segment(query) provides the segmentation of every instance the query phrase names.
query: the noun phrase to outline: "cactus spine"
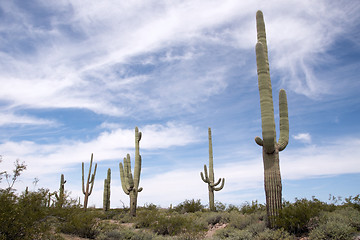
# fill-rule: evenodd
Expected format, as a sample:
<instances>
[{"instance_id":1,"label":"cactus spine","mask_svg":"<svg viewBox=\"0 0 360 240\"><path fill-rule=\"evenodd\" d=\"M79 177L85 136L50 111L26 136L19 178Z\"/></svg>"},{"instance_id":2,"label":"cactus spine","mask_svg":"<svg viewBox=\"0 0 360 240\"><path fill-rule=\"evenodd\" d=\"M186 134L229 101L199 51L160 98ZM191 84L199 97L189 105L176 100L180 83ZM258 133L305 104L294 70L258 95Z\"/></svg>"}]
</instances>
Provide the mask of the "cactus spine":
<instances>
[{"instance_id":1,"label":"cactus spine","mask_svg":"<svg viewBox=\"0 0 360 240\"><path fill-rule=\"evenodd\" d=\"M289 137L289 127L288 114L287 99L285 90L281 89L279 93L279 104L280 126L280 137L277 143L276 138L276 133L274 115L274 111L272 95L272 89L269 68L268 53L266 40L265 25L262 11L256 12L257 33L256 56L258 80L260 99L262 126L262 139L259 137L255 137L255 142L263 148L264 180L268 221L270 227L275 227L275 217L279 215L279 210L281 209L282 199L282 187L279 160L279 152L285 149L288 143Z\"/></svg>"},{"instance_id":2,"label":"cactus spine","mask_svg":"<svg viewBox=\"0 0 360 240\"><path fill-rule=\"evenodd\" d=\"M86 184L86 188L85 186L84 179L84 162L82 162L82 190L84 195L84 210L86 211L88 203L88 197L91 195L93 188L95 177L97 166L97 162L95 165L94 172L92 175L91 172L93 160L93 154L91 154L91 159L90 163L88 176Z\"/></svg>"},{"instance_id":3,"label":"cactus spine","mask_svg":"<svg viewBox=\"0 0 360 240\"><path fill-rule=\"evenodd\" d=\"M139 188L140 175L141 169L141 160L142 162L141 156L139 153L139 143L141 139L142 133L138 131L138 126L135 129L135 157L134 178L131 172L131 165L130 156L128 153L126 158L124 158L124 166L120 161L119 165L120 171L120 176L123 190L130 198L130 216L136 216L136 212L137 200L138 193L142 191L141 187Z\"/></svg>"},{"instance_id":4,"label":"cactus spine","mask_svg":"<svg viewBox=\"0 0 360 240\"><path fill-rule=\"evenodd\" d=\"M211 128L208 128L209 149L209 175L208 173L206 163L204 166L204 174L200 171L201 178L204 182L208 184L209 196L209 204L211 212L216 210L214 202L214 191L219 191L224 187L225 179L223 178L219 178L218 182L214 182L213 158L212 143ZM220 184L221 181L221 185L218 187L215 187Z\"/></svg>"},{"instance_id":5,"label":"cactus spine","mask_svg":"<svg viewBox=\"0 0 360 240\"><path fill-rule=\"evenodd\" d=\"M108 211L110 208L110 189L111 173L111 169L109 168L107 172L107 177L104 181L104 187L103 204L103 209L104 211Z\"/></svg>"},{"instance_id":6,"label":"cactus spine","mask_svg":"<svg viewBox=\"0 0 360 240\"><path fill-rule=\"evenodd\" d=\"M57 200L56 205L58 208L62 208L65 201L64 186L66 182L66 180L64 180L64 176L65 175L61 174L60 185L59 192L59 196L55 191L54 194ZM49 198L51 197L49 194Z\"/></svg>"}]
</instances>

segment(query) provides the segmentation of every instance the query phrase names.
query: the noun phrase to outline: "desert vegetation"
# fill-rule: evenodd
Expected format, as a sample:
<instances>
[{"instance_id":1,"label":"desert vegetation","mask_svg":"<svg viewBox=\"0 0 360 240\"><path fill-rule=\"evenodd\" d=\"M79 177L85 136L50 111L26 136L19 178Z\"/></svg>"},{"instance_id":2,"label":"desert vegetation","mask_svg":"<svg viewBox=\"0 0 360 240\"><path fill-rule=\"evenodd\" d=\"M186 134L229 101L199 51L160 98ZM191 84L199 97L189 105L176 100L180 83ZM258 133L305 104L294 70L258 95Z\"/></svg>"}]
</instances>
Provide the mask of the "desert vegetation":
<instances>
[{"instance_id":1,"label":"desert vegetation","mask_svg":"<svg viewBox=\"0 0 360 240\"><path fill-rule=\"evenodd\" d=\"M83 206L66 194L63 200L61 209L57 204L47 205L49 190L40 188L36 191L25 191L16 195L13 189L0 189L0 239L73 239L75 236L88 239L182 239L290 239L354 239L360 229L360 195L348 198L340 202L322 202L314 197L310 200L306 199L297 199L293 202L283 201L283 205L278 217L275 219L277 227L272 229L268 228L266 206L255 201L237 206L215 202L215 211L211 211L198 200L186 200L171 208L163 209L151 203L138 208L136 217L131 216L129 208L103 210L103 208L96 209L89 207L85 212Z\"/></svg>"}]
</instances>

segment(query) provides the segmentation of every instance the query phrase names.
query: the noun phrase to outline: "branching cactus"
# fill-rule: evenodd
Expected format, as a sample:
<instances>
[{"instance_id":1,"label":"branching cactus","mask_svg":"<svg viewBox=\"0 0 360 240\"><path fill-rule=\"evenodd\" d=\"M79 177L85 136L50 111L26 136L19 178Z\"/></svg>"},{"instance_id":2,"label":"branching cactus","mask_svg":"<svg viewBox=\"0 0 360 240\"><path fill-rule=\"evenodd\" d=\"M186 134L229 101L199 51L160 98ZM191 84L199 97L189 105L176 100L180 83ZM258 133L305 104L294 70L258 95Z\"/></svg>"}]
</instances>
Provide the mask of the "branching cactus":
<instances>
[{"instance_id":1,"label":"branching cactus","mask_svg":"<svg viewBox=\"0 0 360 240\"><path fill-rule=\"evenodd\" d=\"M214 191L219 191L224 187L225 179L223 178L219 178L217 182L214 181L215 177L214 179L213 161L212 140L211 132L211 128L208 128L209 149L209 175L208 173L206 163L204 166L204 174L201 172L200 174L203 181L208 184L209 196L209 204L211 212L216 210L214 202ZM220 183L222 184L218 187L217 187Z\"/></svg>"},{"instance_id":2,"label":"branching cactus","mask_svg":"<svg viewBox=\"0 0 360 240\"><path fill-rule=\"evenodd\" d=\"M60 185L59 192L59 196L55 191L54 194L57 200L56 205L58 208L62 208L65 201L64 186L66 182L66 180L64 180L64 176L65 175L61 174ZM49 198L51 197L50 195Z\"/></svg>"},{"instance_id":3,"label":"branching cactus","mask_svg":"<svg viewBox=\"0 0 360 240\"><path fill-rule=\"evenodd\" d=\"M120 171L120 176L123 190L130 198L130 216L136 216L136 212L137 200L138 193L142 191L141 187L139 188L140 177L141 167L141 156L139 153L139 143L141 139L142 134L136 126L135 131L135 159L134 176L132 175L131 170L131 165L130 156L128 153L126 158L124 158L124 166L120 161L119 165Z\"/></svg>"},{"instance_id":4,"label":"branching cactus","mask_svg":"<svg viewBox=\"0 0 360 240\"><path fill-rule=\"evenodd\" d=\"M109 168L107 172L107 177L104 181L104 187L103 204L103 209L104 211L108 211L110 208L110 191L111 173L111 169Z\"/></svg>"},{"instance_id":5,"label":"branching cactus","mask_svg":"<svg viewBox=\"0 0 360 240\"><path fill-rule=\"evenodd\" d=\"M282 205L282 187L279 160L279 152L285 149L288 143L289 137L289 127L288 114L287 99L285 90L281 89L279 93L279 104L280 126L280 137L278 141L276 141L276 133L274 116L274 112L271 81L270 77L267 45L266 40L265 25L262 11L258 11L256 15L257 31L256 58L261 111L262 127L262 140L259 136L254 139L258 145L263 147L264 180L266 199L267 213L270 227L275 227L275 217L278 215Z\"/></svg>"},{"instance_id":6,"label":"branching cactus","mask_svg":"<svg viewBox=\"0 0 360 240\"><path fill-rule=\"evenodd\" d=\"M88 176L86 184L86 186L85 187L84 178L84 162L82 162L82 190L84 195L84 210L86 211L88 203L88 198L91 194L92 192L95 179L96 170L97 168L97 164L95 164L94 172L92 175L91 172L93 160L93 154L91 154L91 159L90 163Z\"/></svg>"}]
</instances>

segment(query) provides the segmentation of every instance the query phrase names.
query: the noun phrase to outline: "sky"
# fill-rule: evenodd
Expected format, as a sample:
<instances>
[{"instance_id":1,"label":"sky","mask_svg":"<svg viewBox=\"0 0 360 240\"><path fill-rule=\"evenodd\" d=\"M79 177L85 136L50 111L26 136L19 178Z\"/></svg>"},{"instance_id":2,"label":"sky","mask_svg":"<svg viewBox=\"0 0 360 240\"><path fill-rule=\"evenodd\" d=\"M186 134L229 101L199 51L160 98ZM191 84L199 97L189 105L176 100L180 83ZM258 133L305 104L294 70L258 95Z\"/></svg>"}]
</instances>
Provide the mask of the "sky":
<instances>
[{"instance_id":1,"label":"sky","mask_svg":"<svg viewBox=\"0 0 360 240\"><path fill-rule=\"evenodd\" d=\"M81 163L85 162L85 175L89 169L90 157L93 152L97 169L93 192L89 198L89 206L102 207L103 185L108 167L112 170L111 187L111 208L129 206L129 198L121 188L119 164L129 152L134 168L135 140L134 130L137 125L142 133L140 148L142 159L140 186L144 188L138 197L138 206L151 203L164 207L178 204L186 199L200 199L203 204L208 204L208 188L200 177L204 164L208 164L208 127L212 128L215 179L225 178L225 186L221 191L215 192L215 200L227 204L239 205L256 200L265 203L263 176L262 150L253 139L261 134L261 119L255 55L256 33L255 13L261 8L265 18L276 123L279 137L278 92L283 88L287 91L290 132L289 145L279 154L284 199L292 201L296 198L309 198L313 196L327 202L329 195L347 197L359 194L360 168L360 94L360 81L358 73L360 66L360 1L262 0L248 1L226 0L222 1L204 0L95 1L65 0L49 1L41 0L21 1L0 1L0 139L1 171L11 171L15 161L25 162L27 168L14 186L20 193L27 185L31 191L44 187L56 192L59 188L60 176L64 173L66 181L65 188L73 198L83 198L81 178ZM8 183L3 179L0 186L6 187Z\"/></svg>"}]
</instances>

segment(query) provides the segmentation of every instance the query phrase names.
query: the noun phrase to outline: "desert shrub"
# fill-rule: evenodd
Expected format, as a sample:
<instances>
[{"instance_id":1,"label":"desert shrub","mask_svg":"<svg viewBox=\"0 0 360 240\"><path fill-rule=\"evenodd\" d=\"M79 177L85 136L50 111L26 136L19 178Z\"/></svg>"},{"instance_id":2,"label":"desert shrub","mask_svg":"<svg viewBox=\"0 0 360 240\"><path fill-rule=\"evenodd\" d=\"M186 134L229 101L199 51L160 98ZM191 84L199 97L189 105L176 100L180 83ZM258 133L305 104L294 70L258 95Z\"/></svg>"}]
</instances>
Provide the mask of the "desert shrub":
<instances>
[{"instance_id":1,"label":"desert shrub","mask_svg":"<svg viewBox=\"0 0 360 240\"><path fill-rule=\"evenodd\" d=\"M349 206L358 210L359 212L360 210L360 194L359 194L354 197L351 196L347 198L345 198L345 201L343 205L345 206Z\"/></svg>"},{"instance_id":2,"label":"desert shrub","mask_svg":"<svg viewBox=\"0 0 360 240\"><path fill-rule=\"evenodd\" d=\"M196 221L198 219L193 216L189 215L186 216L178 214L165 215L161 214L158 218L156 222L151 226L151 228L155 233L163 235L169 235L173 236L182 233L190 233L195 235L204 231L207 229L207 225L202 224Z\"/></svg>"},{"instance_id":3,"label":"desert shrub","mask_svg":"<svg viewBox=\"0 0 360 240\"><path fill-rule=\"evenodd\" d=\"M139 209L154 210L158 209L158 208L155 204L151 203L148 204L148 203L143 206L145 207L140 207Z\"/></svg>"},{"instance_id":4,"label":"desert shrub","mask_svg":"<svg viewBox=\"0 0 360 240\"><path fill-rule=\"evenodd\" d=\"M204 207L201 203L200 199L196 200L192 199L193 200L186 200L183 202L179 204L175 207L174 208L175 211L181 213L193 213L198 211L202 211L204 208Z\"/></svg>"},{"instance_id":5,"label":"desert shrub","mask_svg":"<svg viewBox=\"0 0 360 240\"><path fill-rule=\"evenodd\" d=\"M245 203L241 205L240 212L244 214L251 214L260 211L265 211L266 209L265 205L258 203L257 199L256 201L252 201L251 204L248 202Z\"/></svg>"},{"instance_id":6,"label":"desert shrub","mask_svg":"<svg viewBox=\"0 0 360 240\"><path fill-rule=\"evenodd\" d=\"M230 215L230 221L229 226L239 229L243 229L250 225L258 222L261 221L262 215L258 214L243 214L239 212L231 212Z\"/></svg>"},{"instance_id":7,"label":"desert shrub","mask_svg":"<svg viewBox=\"0 0 360 240\"><path fill-rule=\"evenodd\" d=\"M47 190L41 189L36 192L26 192L19 196L15 195L12 191L6 190L0 190L0 239L37 239L44 235L49 229L49 225L46 220L47 219L48 209L46 208L44 203Z\"/></svg>"},{"instance_id":8,"label":"desert shrub","mask_svg":"<svg viewBox=\"0 0 360 240\"><path fill-rule=\"evenodd\" d=\"M298 199L293 203L288 202L284 202L283 207L278 218L276 220L276 224L279 228L283 228L287 231L294 234L299 235L309 232L309 224L310 220L315 218L319 216L321 211L326 210L334 210L333 207L335 206L330 206L323 202L322 202L315 198L311 200L303 199Z\"/></svg>"},{"instance_id":9,"label":"desert shrub","mask_svg":"<svg viewBox=\"0 0 360 240\"><path fill-rule=\"evenodd\" d=\"M72 211L67 212L69 213L58 226L58 231L62 232L63 233L77 235L77 236L87 238L94 239L98 233L98 232L95 225L96 224L96 220L97 214L95 211L90 211L89 208L86 212L82 209L72 209Z\"/></svg>"},{"instance_id":10,"label":"desert shrub","mask_svg":"<svg viewBox=\"0 0 360 240\"><path fill-rule=\"evenodd\" d=\"M245 230L241 230L229 227L223 229L221 229L215 232L213 239L218 239L237 240L250 240L254 239L254 238L253 234L249 231Z\"/></svg>"},{"instance_id":11,"label":"desert shrub","mask_svg":"<svg viewBox=\"0 0 360 240\"><path fill-rule=\"evenodd\" d=\"M349 240L353 239L353 235L355 231L355 229L345 223L339 222L329 221L331 222L326 222L319 225L318 227L311 231L309 235L310 239L315 240L325 240L329 239L344 240Z\"/></svg>"},{"instance_id":12,"label":"desert shrub","mask_svg":"<svg viewBox=\"0 0 360 240\"><path fill-rule=\"evenodd\" d=\"M219 201L216 201L215 203L215 207L216 211L225 211L226 209L226 205Z\"/></svg>"},{"instance_id":13,"label":"desert shrub","mask_svg":"<svg viewBox=\"0 0 360 240\"><path fill-rule=\"evenodd\" d=\"M142 211L138 211L136 218L134 219L136 228L147 228L149 227L156 222L159 217L160 214L158 210L149 211L147 210L140 210Z\"/></svg>"},{"instance_id":14,"label":"desert shrub","mask_svg":"<svg viewBox=\"0 0 360 240\"><path fill-rule=\"evenodd\" d=\"M231 204L227 206L226 211L228 212L235 211L239 212L241 210L235 205Z\"/></svg>"},{"instance_id":15,"label":"desert shrub","mask_svg":"<svg viewBox=\"0 0 360 240\"><path fill-rule=\"evenodd\" d=\"M150 240L154 239L154 234L142 231L133 231L132 229L126 228L117 228L119 229L115 229L101 232L96 238L96 240L120 240L118 239L125 240Z\"/></svg>"},{"instance_id":16,"label":"desert shrub","mask_svg":"<svg viewBox=\"0 0 360 240\"><path fill-rule=\"evenodd\" d=\"M201 219L194 214L188 214L184 215L177 213L169 213L165 211L141 211L138 215L135 220L135 228L147 228L151 229L155 233L161 235L169 235L173 236L182 233L191 233L195 235L204 231L207 229L207 225L205 221L201 221Z\"/></svg>"},{"instance_id":17,"label":"desert shrub","mask_svg":"<svg viewBox=\"0 0 360 240\"><path fill-rule=\"evenodd\" d=\"M226 212L206 212L208 213L203 213L203 218L205 218L206 223L212 225L219 224L228 223L230 219L230 214Z\"/></svg>"},{"instance_id":18,"label":"desert shrub","mask_svg":"<svg viewBox=\"0 0 360 240\"><path fill-rule=\"evenodd\" d=\"M248 225L245 229L246 230L252 233L253 236L257 235L262 232L265 231L266 227L266 222L264 221L257 221L255 222L254 222Z\"/></svg>"},{"instance_id":19,"label":"desert shrub","mask_svg":"<svg viewBox=\"0 0 360 240\"><path fill-rule=\"evenodd\" d=\"M255 239L258 240L293 240L297 239L295 237L290 235L289 233L282 229L278 229L274 230L270 229L265 229L265 231L261 232L257 235Z\"/></svg>"},{"instance_id":20,"label":"desert shrub","mask_svg":"<svg viewBox=\"0 0 360 240\"><path fill-rule=\"evenodd\" d=\"M350 208L346 208L342 209L339 209L333 212L322 212L320 216L316 227L310 233L310 238L318 240L325 239L339 239L343 240L352 239L354 233L360 225L360 216L357 210Z\"/></svg>"},{"instance_id":21,"label":"desert shrub","mask_svg":"<svg viewBox=\"0 0 360 240\"><path fill-rule=\"evenodd\" d=\"M113 216L112 219L115 220L116 220L122 223L128 223L133 221L133 217L130 215L128 210L124 210L122 211L118 211L118 213Z\"/></svg>"}]
</instances>

